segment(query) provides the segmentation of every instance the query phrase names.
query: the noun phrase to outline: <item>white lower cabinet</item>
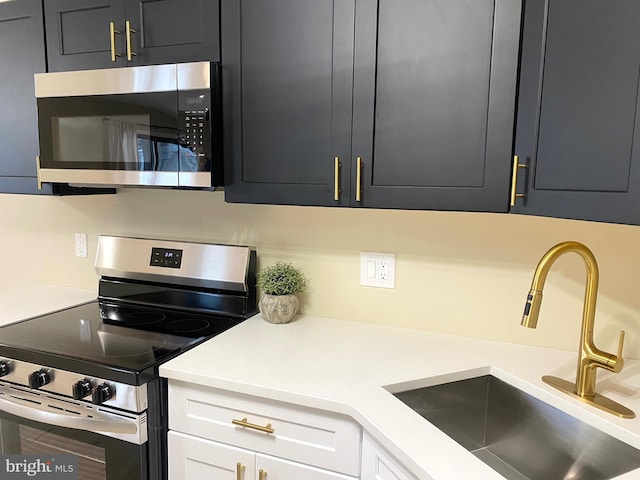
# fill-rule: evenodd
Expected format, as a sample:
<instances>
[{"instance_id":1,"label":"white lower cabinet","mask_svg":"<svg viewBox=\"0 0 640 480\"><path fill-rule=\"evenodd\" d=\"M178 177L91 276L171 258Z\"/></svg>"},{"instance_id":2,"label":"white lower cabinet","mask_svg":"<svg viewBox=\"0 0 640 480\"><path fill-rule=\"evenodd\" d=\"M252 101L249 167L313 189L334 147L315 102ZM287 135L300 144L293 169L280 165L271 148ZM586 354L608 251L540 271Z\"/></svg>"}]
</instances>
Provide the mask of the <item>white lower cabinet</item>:
<instances>
[{"instance_id":1,"label":"white lower cabinet","mask_svg":"<svg viewBox=\"0 0 640 480\"><path fill-rule=\"evenodd\" d=\"M181 382L169 380L169 432L168 436L169 480L358 480L360 469L361 426L348 417L319 410Z\"/></svg>"},{"instance_id":2,"label":"white lower cabinet","mask_svg":"<svg viewBox=\"0 0 640 480\"><path fill-rule=\"evenodd\" d=\"M169 479L194 480L341 480L356 480L352 477L265 455L176 432L169 432Z\"/></svg>"},{"instance_id":3,"label":"white lower cabinet","mask_svg":"<svg viewBox=\"0 0 640 480\"><path fill-rule=\"evenodd\" d=\"M361 480L416 480L416 477L410 473L393 457L382 447L365 432L363 436L362 461Z\"/></svg>"}]
</instances>

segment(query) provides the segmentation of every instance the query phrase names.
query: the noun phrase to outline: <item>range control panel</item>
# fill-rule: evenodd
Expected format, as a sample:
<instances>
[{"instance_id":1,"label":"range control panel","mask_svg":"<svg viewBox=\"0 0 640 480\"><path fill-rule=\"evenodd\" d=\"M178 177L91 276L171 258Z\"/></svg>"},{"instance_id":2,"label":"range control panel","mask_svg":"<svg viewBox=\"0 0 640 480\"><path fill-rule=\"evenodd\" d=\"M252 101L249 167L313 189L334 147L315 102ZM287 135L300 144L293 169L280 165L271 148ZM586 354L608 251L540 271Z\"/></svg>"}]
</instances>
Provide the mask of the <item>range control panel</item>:
<instances>
[{"instance_id":1,"label":"range control panel","mask_svg":"<svg viewBox=\"0 0 640 480\"><path fill-rule=\"evenodd\" d=\"M8 358L0 358L0 383L9 382L31 390L48 392L66 396L79 401L89 402L94 404L111 406L132 412L142 412L148 408L147 386L143 384L138 386L125 384L104 379L86 376L82 374Z\"/></svg>"},{"instance_id":2,"label":"range control panel","mask_svg":"<svg viewBox=\"0 0 640 480\"><path fill-rule=\"evenodd\" d=\"M150 261L150 266L173 268L180 268L183 254L183 249L173 249L154 247L152 249Z\"/></svg>"}]
</instances>

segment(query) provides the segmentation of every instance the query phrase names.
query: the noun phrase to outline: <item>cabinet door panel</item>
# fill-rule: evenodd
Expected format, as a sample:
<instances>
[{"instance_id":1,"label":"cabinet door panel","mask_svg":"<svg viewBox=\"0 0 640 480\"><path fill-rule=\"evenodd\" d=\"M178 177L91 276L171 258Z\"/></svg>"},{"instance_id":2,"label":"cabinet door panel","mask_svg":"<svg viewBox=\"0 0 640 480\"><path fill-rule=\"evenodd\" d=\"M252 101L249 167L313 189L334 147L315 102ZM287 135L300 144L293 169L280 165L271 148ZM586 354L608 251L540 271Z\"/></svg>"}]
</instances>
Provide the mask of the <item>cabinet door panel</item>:
<instances>
[{"instance_id":1,"label":"cabinet door panel","mask_svg":"<svg viewBox=\"0 0 640 480\"><path fill-rule=\"evenodd\" d=\"M0 155L0 193L37 193L35 158L38 152L37 122L33 75L45 71L44 37L42 27L42 6L40 0L24 0L0 3L0 68L3 72L0 76L0 141L2 148ZM42 193L50 193L51 189L48 185Z\"/></svg>"},{"instance_id":2,"label":"cabinet door panel","mask_svg":"<svg viewBox=\"0 0 640 480\"><path fill-rule=\"evenodd\" d=\"M245 468L241 478L248 479L254 479L255 453L176 432L169 431L168 436L168 480L199 480L203 479L220 480L236 480L238 464Z\"/></svg>"},{"instance_id":3,"label":"cabinet door panel","mask_svg":"<svg viewBox=\"0 0 640 480\"><path fill-rule=\"evenodd\" d=\"M361 480L415 480L415 477L404 468L395 458L390 455L374 440L366 433L363 437L362 456L362 465Z\"/></svg>"},{"instance_id":4,"label":"cabinet door panel","mask_svg":"<svg viewBox=\"0 0 640 480\"><path fill-rule=\"evenodd\" d=\"M265 202L269 203L340 204L334 200L334 158L339 156L345 164L342 170L344 187L348 186L348 160L350 156L352 62L354 1L350 0L276 0L268 2L257 0L234 1L224 0L223 5L223 48L230 78L223 80L232 103L226 111L237 111L238 116L224 123L230 136L224 155L230 160L225 187L227 201Z\"/></svg>"},{"instance_id":5,"label":"cabinet door panel","mask_svg":"<svg viewBox=\"0 0 640 480\"><path fill-rule=\"evenodd\" d=\"M397 0L382 0L379 6L375 129L373 160L373 184L383 186L452 186L481 187L483 183L484 162L469 161L484 151L491 56L493 13L493 0L441 2L406 2L402 7L397 5ZM410 168L397 168L399 162ZM395 161L384 161L397 157L402 159Z\"/></svg>"},{"instance_id":6,"label":"cabinet door panel","mask_svg":"<svg viewBox=\"0 0 640 480\"><path fill-rule=\"evenodd\" d=\"M638 120L640 73L640 4L630 0L622 0L614 7L602 0L537 0L526 3L515 152L528 167L518 171L518 192L526 195L512 208L513 212L559 217L640 224L640 159L638 150L639 130Z\"/></svg>"},{"instance_id":7,"label":"cabinet door panel","mask_svg":"<svg viewBox=\"0 0 640 480\"><path fill-rule=\"evenodd\" d=\"M355 478L313 467L293 462L283 459L257 454L255 470L258 472L262 470L266 479L289 480L356 480Z\"/></svg>"},{"instance_id":8,"label":"cabinet door panel","mask_svg":"<svg viewBox=\"0 0 640 480\"><path fill-rule=\"evenodd\" d=\"M124 56L118 57L115 63L111 61L111 51L110 22L114 22L115 29L121 32L114 36L117 54L125 54L124 25L124 5L121 0L48 0L44 2L46 27L48 71L59 71L114 67L126 65L126 60Z\"/></svg>"},{"instance_id":9,"label":"cabinet door panel","mask_svg":"<svg viewBox=\"0 0 640 480\"><path fill-rule=\"evenodd\" d=\"M363 158L362 202L353 204L376 207L455 210L506 211L511 150L520 16L520 3L512 0L428 0L380 0L359 3L357 12L356 65L354 91L354 155Z\"/></svg>"},{"instance_id":10,"label":"cabinet door panel","mask_svg":"<svg viewBox=\"0 0 640 480\"><path fill-rule=\"evenodd\" d=\"M219 2L212 0L126 0L126 16L136 33L132 34L132 47L136 54L131 63L136 65L200 61L220 61L219 26Z\"/></svg>"},{"instance_id":11,"label":"cabinet door panel","mask_svg":"<svg viewBox=\"0 0 640 480\"><path fill-rule=\"evenodd\" d=\"M584 1L553 1L549 5L542 97L540 103L540 122L535 183L536 189L595 191L624 191L628 189L630 167L632 156L639 80L640 38L640 5L632 1L621 2L631 8L611 8L602 2L586 2L597 8L586 8Z\"/></svg>"}]
</instances>

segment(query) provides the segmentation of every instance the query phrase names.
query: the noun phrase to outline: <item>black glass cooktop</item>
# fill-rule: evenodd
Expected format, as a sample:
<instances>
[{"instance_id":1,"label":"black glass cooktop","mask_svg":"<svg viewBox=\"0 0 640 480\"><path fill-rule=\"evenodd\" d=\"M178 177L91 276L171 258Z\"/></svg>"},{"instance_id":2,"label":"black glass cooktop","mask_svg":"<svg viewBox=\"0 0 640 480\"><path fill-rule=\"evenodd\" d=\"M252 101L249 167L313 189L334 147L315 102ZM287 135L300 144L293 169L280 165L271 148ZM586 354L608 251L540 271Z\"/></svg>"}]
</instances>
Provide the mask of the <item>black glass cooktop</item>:
<instances>
[{"instance_id":1,"label":"black glass cooktop","mask_svg":"<svg viewBox=\"0 0 640 480\"><path fill-rule=\"evenodd\" d=\"M158 308L135 307L95 301L89 303L0 327L0 355L20 360L127 383L142 383L142 377L157 376L157 367L165 361L201 342L239 323L241 319Z\"/></svg>"}]
</instances>

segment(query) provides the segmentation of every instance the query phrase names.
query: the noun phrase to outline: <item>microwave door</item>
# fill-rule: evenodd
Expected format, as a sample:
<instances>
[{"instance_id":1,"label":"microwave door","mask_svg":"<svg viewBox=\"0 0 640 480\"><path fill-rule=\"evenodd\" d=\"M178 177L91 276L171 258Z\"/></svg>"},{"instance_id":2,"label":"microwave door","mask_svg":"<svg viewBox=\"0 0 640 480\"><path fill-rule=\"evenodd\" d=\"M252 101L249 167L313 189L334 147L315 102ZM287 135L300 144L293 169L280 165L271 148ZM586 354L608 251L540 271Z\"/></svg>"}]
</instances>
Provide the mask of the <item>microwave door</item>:
<instances>
[{"instance_id":1,"label":"microwave door","mask_svg":"<svg viewBox=\"0 0 640 480\"><path fill-rule=\"evenodd\" d=\"M156 92L145 94L129 94L83 97L38 98L42 181L87 185L119 185L178 186L179 166L177 92Z\"/></svg>"}]
</instances>

